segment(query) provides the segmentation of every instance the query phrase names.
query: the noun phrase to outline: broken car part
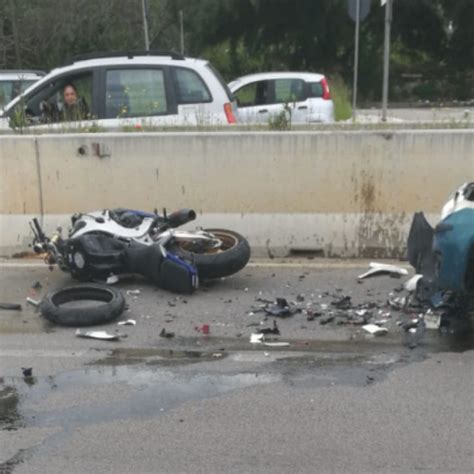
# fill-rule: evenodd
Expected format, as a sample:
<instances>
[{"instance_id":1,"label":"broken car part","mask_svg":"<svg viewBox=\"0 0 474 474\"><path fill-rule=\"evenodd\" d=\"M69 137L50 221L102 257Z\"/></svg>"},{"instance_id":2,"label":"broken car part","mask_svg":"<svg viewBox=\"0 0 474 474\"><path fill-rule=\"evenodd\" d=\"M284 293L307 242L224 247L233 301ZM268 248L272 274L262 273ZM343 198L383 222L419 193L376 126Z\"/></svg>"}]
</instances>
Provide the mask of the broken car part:
<instances>
[{"instance_id":1,"label":"broken car part","mask_svg":"<svg viewBox=\"0 0 474 474\"><path fill-rule=\"evenodd\" d=\"M359 280L367 278L373 276L387 274L399 276L404 275L408 275L408 271L404 268L395 265L379 263L375 262L371 262L369 265L369 270L366 272L358 276Z\"/></svg>"},{"instance_id":2,"label":"broken car part","mask_svg":"<svg viewBox=\"0 0 474 474\"><path fill-rule=\"evenodd\" d=\"M413 219L408 238L408 259L417 272L433 281L432 291L452 291L460 295L474 295L474 181L463 185L454 193L443 207L440 221L433 229L422 213L416 213Z\"/></svg>"},{"instance_id":3,"label":"broken car part","mask_svg":"<svg viewBox=\"0 0 474 474\"><path fill-rule=\"evenodd\" d=\"M56 324L67 326L89 326L106 323L116 318L123 312L125 305L125 300L121 292L117 289L105 285L91 284L85 284L65 288L47 293L42 300L39 307L42 315L50 321Z\"/></svg>"}]
</instances>

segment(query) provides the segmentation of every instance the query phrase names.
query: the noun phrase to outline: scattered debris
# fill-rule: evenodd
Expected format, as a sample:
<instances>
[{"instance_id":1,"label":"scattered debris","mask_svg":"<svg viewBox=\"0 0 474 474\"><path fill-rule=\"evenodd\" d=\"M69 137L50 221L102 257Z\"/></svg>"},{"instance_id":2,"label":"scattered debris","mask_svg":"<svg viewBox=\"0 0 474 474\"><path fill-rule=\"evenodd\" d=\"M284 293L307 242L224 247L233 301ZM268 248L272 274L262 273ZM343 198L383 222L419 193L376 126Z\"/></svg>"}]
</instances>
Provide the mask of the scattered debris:
<instances>
[{"instance_id":1,"label":"scattered debris","mask_svg":"<svg viewBox=\"0 0 474 474\"><path fill-rule=\"evenodd\" d=\"M375 336L379 336L384 335L388 333L388 329L386 328L381 327L375 324L367 324L363 326L361 328L370 334Z\"/></svg>"},{"instance_id":2,"label":"scattered debris","mask_svg":"<svg viewBox=\"0 0 474 474\"><path fill-rule=\"evenodd\" d=\"M201 326L195 326L195 331L200 332L203 334L208 335L210 332L210 325L208 324L204 324Z\"/></svg>"},{"instance_id":3,"label":"scattered debris","mask_svg":"<svg viewBox=\"0 0 474 474\"><path fill-rule=\"evenodd\" d=\"M263 308L266 313L273 316L280 317L286 317L291 316L300 311L302 309L297 307L292 307L285 298L277 298L275 303L268 304Z\"/></svg>"},{"instance_id":4,"label":"scattered debris","mask_svg":"<svg viewBox=\"0 0 474 474\"><path fill-rule=\"evenodd\" d=\"M20 311L22 310L22 306L21 304L13 303L0 303L0 309L3 310L11 310Z\"/></svg>"},{"instance_id":5,"label":"scattered debris","mask_svg":"<svg viewBox=\"0 0 474 474\"><path fill-rule=\"evenodd\" d=\"M42 286L40 282L38 281L37 281L30 287L35 290L39 290L42 289Z\"/></svg>"},{"instance_id":6,"label":"scattered debris","mask_svg":"<svg viewBox=\"0 0 474 474\"><path fill-rule=\"evenodd\" d=\"M31 305L35 307L37 307L41 304L40 303L39 301L34 299L30 297L26 297L26 302Z\"/></svg>"},{"instance_id":7,"label":"scattered debris","mask_svg":"<svg viewBox=\"0 0 474 474\"><path fill-rule=\"evenodd\" d=\"M296 301L298 302L302 302L305 301L305 295L303 294L298 294L296 297Z\"/></svg>"},{"instance_id":8,"label":"scattered debris","mask_svg":"<svg viewBox=\"0 0 474 474\"><path fill-rule=\"evenodd\" d=\"M118 340L122 337L124 337L120 334L112 334L108 333L105 331L89 331L83 332L79 329L77 329L75 335L78 337L95 339L102 340L114 341Z\"/></svg>"},{"instance_id":9,"label":"scattered debris","mask_svg":"<svg viewBox=\"0 0 474 474\"><path fill-rule=\"evenodd\" d=\"M426 327L426 329L435 330L439 329L441 324L441 315L439 314L434 313L430 310L429 310L425 313L423 317Z\"/></svg>"},{"instance_id":10,"label":"scattered debris","mask_svg":"<svg viewBox=\"0 0 474 474\"><path fill-rule=\"evenodd\" d=\"M387 274L393 275L398 277L404 275L408 275L408 270L405 269L396 265L379 263L375 262L371 262L369 265L369 270L366 272L358 276L359 281L360 280L373 276Z\"/></svg>"},{"instance_id":11,"label":"scattered debris","mask_svg":"<svg viewBox=\"0 0 474 474\"><path fill-rule=\"evenodd\" d=\"M388 298L387 303L389 306L397 310L402 310L406 307L407 303L407 298L405 297L398 297L394 298Z\"/></svg>"},{"instance_id":12,"label":"scattered debris","mask_svg":"<svg viewBox=\"0 0 474 474\"><path fill-rule=\"evenodd\" d=\"M117 323L117 325L124 326L128 325L135 326L136 324L136 320L130 319L129 319L125 321L121 321Z\"/></svg>"},{"instance_id":13,"label":"scattered debris","mask_svg":"<svg viewBox=\"0 0 474 474\"><path fill-rule=\"evenodd\" d=\"M349 296L342 296L340 297L339 297L335 300L331 302L331 306L333 306L339 309L345 309L343 310L351 309L352 307L351 297Z\"/></svg>"},{"instance_id":14,"label":"scattered debris","mask_svg":"<svg viewBox=\"0 0 474 474\"><path fill-rule=\"evenodd\" d=\"M174 332L167 332L165 328L163 328L159 335L160 337L167 338L172 338L176 335L175 334Z\"/></svg>"},{"instance_id":15,"label":"scattered debris","mask_svg":"<svg viewBox=\"0 0 474 474\"><path fill-rule=\"evenodd\" d=\"M112 275L108 277L106 281L106 284L111 285L115 284L119 282L119 277L116 275Z\"/></svg>"},{"instance_id":16,"label":"scattered debris","mask_svg":"<svg viewBox=\"0 0 474 474\"><path fill-rule=\"evenodd\" d=\"M32 377L32 373L33 369L32 367L28 368L23 368L22 366L21 370L24 377Z\"/></svg>"},{"instance_id":17,"label":"scattered debris","mask_svg":"<svg viewBox=\"0 0 474 474\"><path fill-rule=\"evenodd\" d=\"M141 291L137 289L135 290L127 290L126 294L129 296L135 296L140 295Z\"/></svg>"},{"instance_id":18,"label":"scattered debris","mask_svg":"<svg viewBox=\"0 0 474 474\"><path fill-rule=\"evenodd\" d=\"M285 347L290 346L290 343L288 342L263 342L264 345L268 347Z\"/></svg>"},{"instance_id":19,"label":"scattered debris","mask_svg":"<svg viewBox=\"0 0 474 474\"><path fill-rule=\"evenodd\" d=\"M323 325L327 324L333 321L335 317L333 314L330 314L325 316L320 319L320 324Z\"/></svg>"},{"instance_id":20,"label":"scattered debris","mask_svg":"<svg viewBox=\"0 0 474 474\"><path fill-rule=\"evenodd\" d=\"M403 286L407 291L412 292L416 291L418 283L418 282L422 277L423 279L423 275L419 274L415 274L415 275L405 282Z\"/></svg>"},{"instance_id":21,"label":"scattered debris","mask_svg":"<svg viewBox=\"0 0 474 474\"><path fill-rule=\"evenodd\" d=\"M258 332L261 334L267 334L280 335L280 332L276 322L276 320L274 320L273 323L273 327L271 328L264 328L258 329Z\"/></svg>"},{"instance_id":22,"label":"scattered debris","mask_svg":"<svg viewBox=\"0 0 474 474\"><path fill-rule=\"evenodd\" d=\"M256 333L252 333L250 336L250 343L254 344L261 343L264 341L264 334L260 333L261 334Z\"/></svg>"}]
</instances>

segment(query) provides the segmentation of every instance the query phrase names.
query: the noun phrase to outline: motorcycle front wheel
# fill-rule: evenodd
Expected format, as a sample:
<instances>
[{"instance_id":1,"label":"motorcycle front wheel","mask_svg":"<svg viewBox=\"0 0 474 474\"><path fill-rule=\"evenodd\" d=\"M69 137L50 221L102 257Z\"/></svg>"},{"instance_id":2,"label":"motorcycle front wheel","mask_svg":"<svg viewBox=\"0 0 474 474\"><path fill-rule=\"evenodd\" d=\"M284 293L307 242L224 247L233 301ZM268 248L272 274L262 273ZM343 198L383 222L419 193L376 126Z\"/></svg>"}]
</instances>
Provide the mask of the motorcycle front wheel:
<instances>
[{"instance_id":1,"label":"motorcycle front wheel","mask_svg":"<svg viewBox=\"0 0 474 474\"><path fill-rule=\"evenodd\" d=\"M171 246L170 250L178 255L191 261L196 267L200 278L205 279L219 278L231 275L241 270L248 262L250 258L250 247L246 239L238 233L224 229L204 229L204 231L211 234L222 243L217 247L203 246L202 242L198 241L177 241Z\"/></svg>"}]
</instances>

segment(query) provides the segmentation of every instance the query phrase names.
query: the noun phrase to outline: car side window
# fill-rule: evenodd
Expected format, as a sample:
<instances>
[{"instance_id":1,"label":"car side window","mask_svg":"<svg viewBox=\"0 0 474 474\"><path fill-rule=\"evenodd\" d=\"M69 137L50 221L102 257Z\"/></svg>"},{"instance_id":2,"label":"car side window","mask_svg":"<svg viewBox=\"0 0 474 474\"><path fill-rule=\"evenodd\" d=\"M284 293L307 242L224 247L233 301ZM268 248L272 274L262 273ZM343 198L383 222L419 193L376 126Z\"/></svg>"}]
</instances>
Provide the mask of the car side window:
<instances>
[{"instance_id":1,"label":"car side window","mask_svg":"<svg viewBox=\"0 0 474 474\"><path fill-rule=\"evenodd\" d=\"M180 68L174 68L177 99L178 104L187 104L207 102L211 102L212 100L210 92L201 78L196 72L190 69Z\"/></svg>"},{"instance_id":2,"label":"car side window","mask_svg":"<svg viewBox=\"0 0 474 474\"><path fill-rule=\"evenodd\" d=\"M304 81L300 79L275 79L274 82L274 103L295 102L302 101L306 100L304 86Z\"/></svg>"},{"instance_id":3,"label":"car side window","mask_svg":"<svg viewBox=\"0 0 474 474\"><path fill-rule=\"evenodd\" d=\"M257 81L246 85L239 89L234 93L237 103L239 107L245 107L268 104L269 99L270 85L270 81Z\"/></svg>"},{"instance_id":4,"label":"car side window","mask_svg":"<svg viewBox=\"0 0 474 474\"><path fill-rule=\"evenodd\" d=\"M162 69L117 69L113 70L108 70L106 74L106 118L112 118L133 117L157 115L163 115L168 113L168 107L164 74Z\"/></svg>"},{"instance_id":5,"label":"car side window","mask_svg":"<svg viewBox=\"0 0 474 474\"><path fill-rule=\"evenodd\" d=\"M14 97L13 94L13 81L0 81L0 107L4 107L3 106L8 104L10 100Z\"/></svg>"},{"instance_id":6,"label":"car side window","mask_svg":"<svg viewBox=\"0 0 474 474\"><path fill-rule=\"evenodd\" d=\"M40 123L54 123L66 121L80 120L84 120L92 118L90 113L92 102L92 83L93 73L90 71L84 73L62 76L47 83L36 92L26 98L26 101L22 100L13 108L11 116L15 122L26 120L27 124L34 125ZM75 90L75 95L77 99L77 106L71 108L66 105L64 99L64 91L66 87L72 85Z\"/></svg>"},{"instance_id":7,"label":"car side window","mask_svg":"<svg viewBox=\"0 0 474 474\"><path fill-rule=\"evenodd\" d=\"M309 91L308 92L308 96L312 98L322 98L324 93L322 84L319 82L312 82L307 84L308 86Z\"/></svg>"}]
</instances>

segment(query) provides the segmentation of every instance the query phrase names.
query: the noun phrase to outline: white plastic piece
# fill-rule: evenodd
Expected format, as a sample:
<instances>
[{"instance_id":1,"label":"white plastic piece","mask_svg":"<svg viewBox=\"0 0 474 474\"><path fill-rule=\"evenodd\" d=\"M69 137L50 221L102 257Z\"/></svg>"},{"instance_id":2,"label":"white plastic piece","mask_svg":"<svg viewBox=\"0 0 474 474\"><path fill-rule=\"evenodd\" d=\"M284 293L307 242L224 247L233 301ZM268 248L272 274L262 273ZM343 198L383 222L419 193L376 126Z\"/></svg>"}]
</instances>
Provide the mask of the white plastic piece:
<instances>
[{"instance_id":1,"label":"white plastic piece","mask_svg":"<svg viewBox=\"0 0 474 474\"><path fill-rule=\"evenodd\" d=\"M375 336L379 336L384 335L388 333L388 329L386 328L381 327L375 324L369 324L362 326L363 327L361 328L370 334Z\"/></svg>"},{"instance_id":2,"label":"white plastic piece","mask_svg":"<svg viewBox=\"0 0 474 474\"><path fill-rule=\"evenodd\" d=\"M264 334L252 333L250 336L250 343L255 344L262 343L264 340Z\"/></svg>"},{"instance_id":3,"label":"white plastic piece","mask_svg":"<svg viewBox=\"0 0 474 474\"><path fill-rule=\"evenodd\" d=\"M26 297L26 302L31 305L35 307L38 307L40 303L40 302L30 297Z\"/></svg>"},{"instance_id":4,"label":"white plastic piece","mask_svg":"<svg viewBox=\"0 0 474 474\"><path fill-rule=\"evenodd\" d=\"M417 274L415 275L404 283L404 287L407 291L412 292L414 292L416 290L418 282L418 281L424 276L420 274Z\"/></svg>"},{"instance_id":5,"label":"white plastic piece","mask_svg":"<svg viewBox=\"0 0 474 474\"><path fill-rule=\"evenodd\" d=\"M75 333L77 337L90 338L95 339L112 341L115 340L119 340L121 336L120 334L110 334L105 331L89 331L83 332L79 329L77 329L76 333Z\"/></svg>"},{"instance_id":6,"label":"white plastic piece","mask_svg":"<svg viewBox=\"0 0 474 474\"><path fill-rule=\"evenodd\" d=\"M136 296L140 294L141 292L141 291L137 289L135 290L127 290L127 295L132 296Z\"/></svg>"},{"instance_id":7,"label":"white plastic piece","mask_svg":"<svg viewBox=\"0 0 474 474\"><path fill-rule=\"evenodd\" d=\"M109 285L113 285L119 282L119 277L116 275L112 275L107 278L106 283Z\"/></svg>"},{"instance_id":8,"label":"white plastic piece","mask_svg":"<svg viewBox=\"0 0 474 474\"><path fill-rule=\"evenodd\" d=\"M288 342L264 342L263 344L268 347L286 347L290 345L290 343Z\"/></svg>"},{"instance_id":9,"label":"white plastic piece","mask_svg":"<svg viewBox=\"0 0 474 474\"><path fill-rule=\"evenodd\" d=\"M408 275L408 270L404 268L394 265L390 264L386 264L375 262L371 262L369 265L369 270L366 272L358 276L358 279L362 279L366 278L370 276L380 275L390 273L388 274Z\"/></svg>"},{"instance_id":10,"label":"white plastic piece","mask_svg":"<svg viewBox=\"0 0 474 474\"><path fill-rule=\"evenodd\" d=\"M128 325L135 326L136 324L136 320L130 319L129 319L125 321L121 321L116 324L122 326Z\"/></svg>"},{"instance_id":11,"label":"white plastic piece","mask_svg":"<svg viewBox=\"0 0 474 474\"><path fill-rule=\"evenodd\" d=\"M441 316L442 315L429 312L427 312L424 316L423 318L427 329L435 330L439 329L441 321Z\"/></svg>"}]
</instances>

